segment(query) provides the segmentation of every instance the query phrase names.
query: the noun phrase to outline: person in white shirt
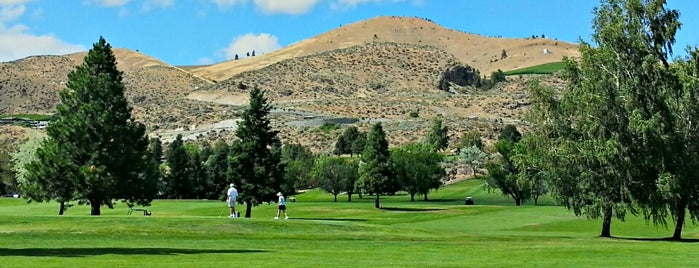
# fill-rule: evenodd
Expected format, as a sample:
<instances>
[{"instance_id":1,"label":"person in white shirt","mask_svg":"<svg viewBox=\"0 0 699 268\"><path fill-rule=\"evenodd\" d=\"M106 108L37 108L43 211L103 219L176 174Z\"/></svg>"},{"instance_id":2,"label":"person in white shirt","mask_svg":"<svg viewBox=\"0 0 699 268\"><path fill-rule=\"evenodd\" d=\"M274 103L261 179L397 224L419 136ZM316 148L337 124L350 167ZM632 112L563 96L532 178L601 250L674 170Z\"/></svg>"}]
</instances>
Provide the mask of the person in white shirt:
<instances>
[{"instance_id":1,"label":"person in white shirt","mask_svg":"<svg viewBox=\"0 0 699 268\"><path fill-rule=\"evenodd\" d=\"M236 218L237 216L235 208L236 202L236 200L238 196L238 192L233 183L231 183L229 188L227 192L227 203L230 208L230 217L232 218Z\"/></svg>"},{"instance_id":2,"label":"person in white shirt","mask_svg":"<svg viewBox=\"0 0 699 268\"><path fill-rule=\"evenodd\" d=\"M285 218L285 219L289 219L288 215L286 211L286 203L285 198L281 192L278 192L277 195L279 197L278 200L278 209L276 214L275 219L279 219L280 213L281 212L283 211Z\"/></svg>"}]
</instances>

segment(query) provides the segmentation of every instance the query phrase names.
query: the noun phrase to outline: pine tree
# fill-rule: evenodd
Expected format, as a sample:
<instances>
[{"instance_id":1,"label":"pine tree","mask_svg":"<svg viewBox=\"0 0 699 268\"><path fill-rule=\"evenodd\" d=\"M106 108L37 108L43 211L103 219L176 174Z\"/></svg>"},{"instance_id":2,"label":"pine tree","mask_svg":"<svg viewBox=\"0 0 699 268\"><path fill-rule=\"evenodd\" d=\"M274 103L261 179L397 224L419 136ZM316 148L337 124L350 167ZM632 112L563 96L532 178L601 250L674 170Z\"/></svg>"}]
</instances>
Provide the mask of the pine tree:
<instances>
[{"instance_id":1,"label":"pine tree","mask_svg":"<svg viewBox=\"0 0 699 268\"><path fill-rule=\"evenodd\" d=\"M166 178L166 193L169 198L177 198L175 199L187 198L192 185L190 180L191 176L191 171L189 166L190 162L189 157L185 149L181 134L176 137L174 141L169 144L166 154L166 161L169 169Z\"/></svg>"},{"instance_id":2,"label":"pine tree","mask_svg":"<svg viewBox=\"0 0 699 268\"><path fill-rule=\"evenodd\" d=\"M362 154L359 171L360 175L358 182L359 188L363 189L367 192L375 195L375 207L380 209L380 195L398 187L396 184L392 171L390 159L390 152L388 148L388 143L385 132L383 130L381 123L376 123L372 128L368 135L366 147Z\"/></svg>"},{"instance_id":3,"label":"pine tree","mask_svg":"<svg viewBox=\"0 0 699 268\"><path fill-rule=\"evenodd\" d=\"M45 180L47 187L54 185L62 190L60 195L47 196L47 199L67 200L76 200L91 204L91 215L100 215L102 205L113 208L113 200L119 199L130 204L149 205L156 193L157 178L153 178L151 163L147 149L148 141L143 125L134 121L131 115L131 109L124 95L125 88L122 79L122 72L118 70L116 60L109 44L101 37L84 59L84 63L68 74L67 89L60 93L61 102L56 109L56 119L47 129L48 138L43 142L37 153L39 160L31 163L30 179L36 181Z\"/></svg>"},{"instance_id":4,"label":"pine tree","mask_svg":"<svg viewBox=\"0 0 699 268\"><path fill-rule=\"evenodd\" d=\"M443 126L443 121L441 117L436 117L433 121L432 127L427 135L426 139L428 144L432 145L435 150L439 151L447 148L449 143L448 132L448 128L445 126Z\"/></svg>"},{"instance_id":5,"label":"pine tree","mask_svg":"<svg viewBox=\"0 0 699 268\"><path fill-rule=\"evenodd\" d=\"M230 158L231 176L240 194L238 200L246 204L245 218L251 217L252 207L263 203L276 201L276 193L280 191L284 182L284 167L281 161L281 142L277 136L277 131L271 129L269 115L272 105L268 103L263 91L255 87L250 92L250 105L245 111L236 131L237 141L232 144Z\"/></svg>"}]
</instances>

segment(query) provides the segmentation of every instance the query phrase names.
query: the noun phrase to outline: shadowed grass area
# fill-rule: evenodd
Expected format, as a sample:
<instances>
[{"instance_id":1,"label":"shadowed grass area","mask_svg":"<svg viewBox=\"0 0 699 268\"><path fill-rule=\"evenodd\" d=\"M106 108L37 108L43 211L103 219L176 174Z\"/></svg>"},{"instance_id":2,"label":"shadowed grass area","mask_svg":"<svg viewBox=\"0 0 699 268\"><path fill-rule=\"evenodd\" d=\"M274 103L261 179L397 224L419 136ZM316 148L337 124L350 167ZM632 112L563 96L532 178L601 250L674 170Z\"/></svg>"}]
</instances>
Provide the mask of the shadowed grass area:
<instances>
[{"instance_id":1,"label":"shadowed grass area","mask_svg":"<svg viewBox=\"0 0 699 268\"><path fill-rule=\"evenodd\" d=\"M597 238L602 222L576 217L547 198L542 198L542 206L527 205L516 207L507 197L483 191L482 181L470 180L450 185L430 194L429 201L411 201L407 193L381 197L382 209L374 209L373 196L353 197L353 202L346 202L346 195L334 202L332 196L319 190L310 190L296 195L297 202L288 202L289 220L274 220L276 204L266 204L253 208L252 218L228 219L225 202L201 200L155 200L149 210L153 211L153 216L126 215L128 208L120 203L113 209L104 209L102 217L89 216L89 207L75 205L63 216L57 216L58 203L28 203L20 199L0 199L0 267L228 267L232 266L259 267L281 266L288 267L443 267L483 266L492 267L531 266L554 267L585 266L642 266L681 267L694 266L699 260L694 252L699 236L699 229L689 222L683 233L685 240L679 243L665 239L672 234L666 227L649 225L641 217L629 216L625 222L613 221L611 239ZM472 197L477 205L467 206L462 203L466 196Z\"/></svg>"},{"instance_id":2,"label":"shadowed grass area","mask_svg":"<svg viewBox=\"0 0 699 268\"><path fill-rule=\"evenodd\" d=\"M166 248L32 248L10 249L0 248L0 256L15 256L38 257L45 257L49 256L56 257L82 257L100 255L168 255L191 254L224 254L237 253L266 252L262 250L232 250L210 249L188 249Z\"/></svg>"}]
</instances>

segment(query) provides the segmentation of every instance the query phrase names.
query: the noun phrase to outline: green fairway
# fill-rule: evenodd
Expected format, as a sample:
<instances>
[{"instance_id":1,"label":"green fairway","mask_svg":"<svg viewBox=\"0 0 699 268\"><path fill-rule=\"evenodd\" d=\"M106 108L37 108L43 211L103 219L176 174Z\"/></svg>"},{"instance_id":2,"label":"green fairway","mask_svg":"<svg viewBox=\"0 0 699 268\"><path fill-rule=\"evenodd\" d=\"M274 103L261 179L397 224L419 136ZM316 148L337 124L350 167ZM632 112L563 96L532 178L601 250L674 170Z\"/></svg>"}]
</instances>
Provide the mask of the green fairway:
<instances>
[{"instance_id":1,"label":"green fairway","mask_svg":"<svg viewBox=\"0 0 699 268\"><path fill-rule=\"evenodd\" d=\"M552 74L563 69L565 66L565 62L554 62L550 63L547 63L539 65L529 67L517 69L505 72L503 73L506 75L514 75L537 74Z\"/></svg>"},{"instance_id":2,"label":"green fairway","mask_svg":"<svg viewBox=\"0 0 699 268\"><path fill-rule=\"evenodd\" d=\"M315 189L295 196L298 201L288 203L290 220L273 220L277 207L273 204L253 208L252 218L233 219L227 218L227 209L222 201L176 200L156 200L150 208L153 214L149 218L138 213L127 215L127 208L121 204L113 209L103 208L103 216L91 217L87 206L72 206L64 216L57 216L57 203L28 204L22 199L0 198L0 267L339 267L510 267L514 266L575 267L634 267L694 267L699 259L694 253L699 242L699 229L690 222L684 232L685 242L672 242L661 239L671 235L671 230L646 224L640 217L631 217L625 222L612 222L612 234L618 238L610 239L598 238L601 222L576 217L547 198L541 198L539 207L531 204L516 208L508 198L482 191L481 181L472 180L451 185L432 193L429 201L410 202L408 194L382 197L382 209L373 209L373 196L355 197L350 204L344 194L339 196L335 204L331 195ZM463 206L464 196L474 197L476 206Z\"/></svg>"}]
</instances>

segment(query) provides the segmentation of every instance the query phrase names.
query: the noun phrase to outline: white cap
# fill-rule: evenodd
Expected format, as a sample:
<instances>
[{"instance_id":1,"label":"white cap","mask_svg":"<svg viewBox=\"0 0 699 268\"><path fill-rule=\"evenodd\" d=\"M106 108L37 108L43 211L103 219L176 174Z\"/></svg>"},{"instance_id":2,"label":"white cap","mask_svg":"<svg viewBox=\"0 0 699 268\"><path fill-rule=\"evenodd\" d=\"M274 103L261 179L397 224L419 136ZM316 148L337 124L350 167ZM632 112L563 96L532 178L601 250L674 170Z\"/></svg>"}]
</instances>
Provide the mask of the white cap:
<instances>
[{"instance_id":1,"label":"white cap","mask_svg":"<svg viewBox=\"0 0 699 268\"><path fill-rule=\"evenodd\" d=\"M232 184L231 182L230 187L234 187L235 186L233 182Z\"/></svg>"}]
</instances>

